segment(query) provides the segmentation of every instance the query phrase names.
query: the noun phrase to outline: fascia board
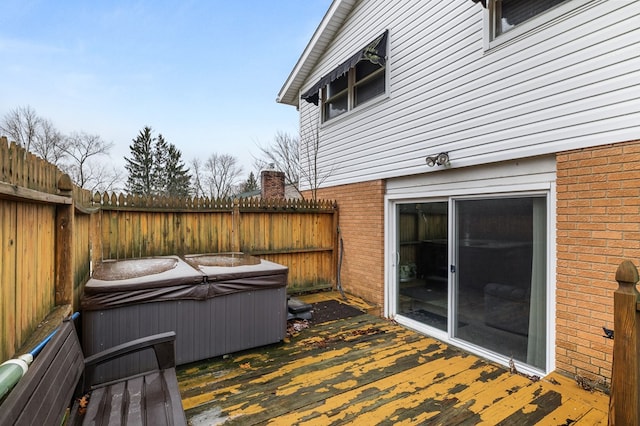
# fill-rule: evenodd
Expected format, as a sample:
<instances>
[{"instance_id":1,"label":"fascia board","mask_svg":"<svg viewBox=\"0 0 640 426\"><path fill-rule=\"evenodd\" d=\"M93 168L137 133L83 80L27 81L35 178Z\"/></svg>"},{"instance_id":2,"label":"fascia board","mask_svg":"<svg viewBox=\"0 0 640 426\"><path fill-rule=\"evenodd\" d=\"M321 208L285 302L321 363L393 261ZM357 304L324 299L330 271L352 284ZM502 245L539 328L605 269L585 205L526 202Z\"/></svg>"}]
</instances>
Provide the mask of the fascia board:
<instances>
[{"instance_id":1,"label":"fascia board","mask_svg":"<svg viewBox=\"0 0 640 426\"><path fill-rule=\"evenodd\" d=\"M334 0L310 40L288 77L277 96L276 102L292 105L297 107L299 104L299 94L302 86L317 63L319 59L333 39L335 35L352 9L357 0Z\"/></svg>"}]
</instances>

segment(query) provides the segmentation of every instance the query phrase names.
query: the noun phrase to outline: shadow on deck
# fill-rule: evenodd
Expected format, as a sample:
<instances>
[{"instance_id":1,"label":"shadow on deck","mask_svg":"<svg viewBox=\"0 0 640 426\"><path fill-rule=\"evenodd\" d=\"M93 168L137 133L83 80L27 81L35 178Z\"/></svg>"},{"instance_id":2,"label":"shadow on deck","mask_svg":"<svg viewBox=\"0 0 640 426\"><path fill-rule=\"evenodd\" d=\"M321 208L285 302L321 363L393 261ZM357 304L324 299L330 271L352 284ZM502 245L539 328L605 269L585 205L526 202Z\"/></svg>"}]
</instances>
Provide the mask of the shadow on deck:
<instances>
[{"instance_id":1,"label":"shadow on deck","mask_svg":"<svg viewBox=\"0 0 640 426\"><path fill-rule=\"evenodd\" d=\"M607 423L608 397L602 393L584 391L574 381L556 373L536 382L520 374L512 374L505 368L375 316L364 314L358 316L312 325L293 336L286 342L180 367L177 374L187 416L191 425L234 424L250 425L257 424L390 424L469 425L482 424L525 425L538 424L561 425L594 425ZM323 298L336 298L335 293L320 293L304 300L311 304ZM360 301L351 298L349 302L362 309L367 307Z\"/></svg>"}]
</instances>

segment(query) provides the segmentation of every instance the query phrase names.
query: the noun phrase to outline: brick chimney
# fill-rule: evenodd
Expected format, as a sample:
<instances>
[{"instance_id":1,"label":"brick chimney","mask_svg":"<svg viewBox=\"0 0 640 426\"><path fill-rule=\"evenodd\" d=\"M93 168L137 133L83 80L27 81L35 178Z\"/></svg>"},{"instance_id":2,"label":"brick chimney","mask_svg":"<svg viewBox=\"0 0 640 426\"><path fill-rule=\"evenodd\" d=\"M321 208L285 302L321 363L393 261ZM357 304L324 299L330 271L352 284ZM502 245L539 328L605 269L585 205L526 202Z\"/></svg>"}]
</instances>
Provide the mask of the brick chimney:
<instances>
[{"instance_id":1,"label":"brick chimney","mask_svg":"<svg viewBox=\"0 0 640 426\"><path fill-rule=\"evenodd\" d=\"M261 199L285 199L285 176L284 172L272 170L263 170L261 173Z\"/></svg>"}]
</instances>

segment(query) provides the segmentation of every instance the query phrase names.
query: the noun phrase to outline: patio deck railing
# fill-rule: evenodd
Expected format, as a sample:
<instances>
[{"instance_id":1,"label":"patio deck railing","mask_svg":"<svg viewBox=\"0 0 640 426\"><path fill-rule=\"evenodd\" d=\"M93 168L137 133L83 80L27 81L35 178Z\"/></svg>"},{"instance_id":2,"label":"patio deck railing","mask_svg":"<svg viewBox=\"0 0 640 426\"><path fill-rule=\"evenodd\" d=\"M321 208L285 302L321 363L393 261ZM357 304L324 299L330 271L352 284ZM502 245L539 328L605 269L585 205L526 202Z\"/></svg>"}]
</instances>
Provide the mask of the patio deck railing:
<instances>
[{"instance_id":1,"label":"patio deck railing","mask_svg":"<svg viewBox=\"0 0 640 426\"><path fill-rule=\"evenodd\" d=\"M616 273L616 280L619 284L618 288L614 293L614 334L613 357L609 421L609 425L619 425L638 426L640 422L640 294L636 287L639 280L639 275L636 266L630 260L625 260L619 266Z\"/></svg>"}]
</instances>

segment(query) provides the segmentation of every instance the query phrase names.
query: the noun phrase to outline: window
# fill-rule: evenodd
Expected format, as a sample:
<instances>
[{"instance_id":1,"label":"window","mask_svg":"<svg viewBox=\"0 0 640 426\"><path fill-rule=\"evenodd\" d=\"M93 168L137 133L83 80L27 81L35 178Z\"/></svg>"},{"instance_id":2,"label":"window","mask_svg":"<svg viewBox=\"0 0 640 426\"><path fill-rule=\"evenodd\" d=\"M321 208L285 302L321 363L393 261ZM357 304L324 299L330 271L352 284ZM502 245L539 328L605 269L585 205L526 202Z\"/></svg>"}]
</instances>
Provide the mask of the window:
<instances>
[{"instance_id":1,"label":"window","mask_svg":"<svg viewBox=\"0 0 640 426\"><path fill-rule=\"evenodd\" d=\"M321 102L322 110L322 121L328 121L373 99L386 92L386 55L388 31L386 31L378 37L322 78L300 97L310 103L317 105Z\"/></svg>"},{"instance_id":2,"label":"window","mask_svg":"<svg viewBox=\"0 0 640 426\"><path fill-rule=\"evenodd\" d=\"M354 99L354 108L385 92L385 70L383 66L366 61L360 61L355 68Z\"/></svg>"},{"instance_id":3,"label":"window","mask_svg":"<svg viewBox=\"0 0 640 426\"><path fill-rule=\"evenodd\" d=\"M336 117L340 115L348 110L348 74L342 76L325 86L323 96L323 119L326 120Z\"/></svg>"},{"instance_id":4,"label":"window","mask_svg":"<svg viewBox=\"0 0 640 426\"><path fill-rule=\"evenodd\" d=\"M362 60L353 67L349 69L347 73L338 78L324 87L322 96L323 114L323 122L336 117L368 101L385 92L385 68L383 65L372 63L367 60Z\"/></svg>"},{"instance_id":5,"label":"window","mask_svg":"<svg viewBox=\"0 0 640 426\"><path fill-rule=\"evenodd\" d=\"M491 38L493 39L509 31L522 23L556 6L570 0L496 0L490 3L491 27Z\"/></svg>"}]
</instances>

